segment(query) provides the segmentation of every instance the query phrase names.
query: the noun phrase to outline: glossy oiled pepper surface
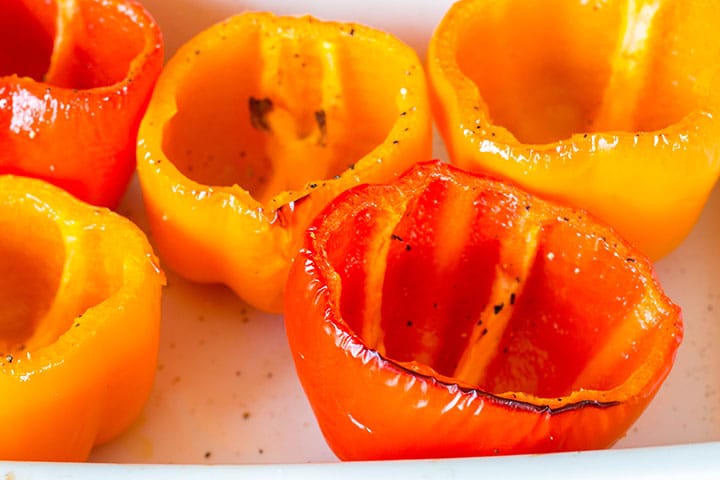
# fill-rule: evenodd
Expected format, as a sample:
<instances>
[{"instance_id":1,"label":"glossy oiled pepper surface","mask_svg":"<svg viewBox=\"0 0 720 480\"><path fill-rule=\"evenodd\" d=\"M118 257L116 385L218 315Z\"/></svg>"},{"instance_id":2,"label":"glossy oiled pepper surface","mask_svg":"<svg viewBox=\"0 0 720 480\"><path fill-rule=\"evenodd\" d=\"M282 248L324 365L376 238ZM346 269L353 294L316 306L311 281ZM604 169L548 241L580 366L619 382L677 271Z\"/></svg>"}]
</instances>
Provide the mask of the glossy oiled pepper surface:
<instances>
[{"instance_id":1,"label":"glossy oiled pepper surface","mask_svg":"<svg viewBox=\"0 0 720 480\"><path fill-rule=\"evenodd\" d=\"M431 122L423 68L414 51L394 37L361 25L318 21L311 17L283 17L254 12L235 16L202 32L179 49L163 71L140 128L138 147L138 173L153 234L162 262L193 281L225 283L250 304L263 310L280 311L287 271L309 219L341 191L359 183L387 181L431 153Z\"/></svg>"},{"instance_id":2,"label":"glossy oiled pepper surface","mask_svg":"<svg viewBox=\"0 0 720 480\"><path fill-rule=\"evenodd\" d=\"M117 206L135 169L135 144L138 125L163 62L163 43L159 27L139 3L133 0L3 0L0 5L0 174L16 174L44 179L65 189L84 201L113 208Z\"/></svg>"},{"instance_id":3,"label":"glossy oiled pepper surface","mask_svg":"<svg viewBox=\"0 0 720 480\"><path fill-rule=\"evenodd\" d=\"M286 292L285 325L297 372L330 447L343 460L468 456L604 448L618 440L645 408L669 373L683 333L680 311L664 294L655 279L651 261L583 211L548 203L507 185L436 162L419 165L392 185L359 186L340 195L308 228L304 244L291 269Z\"/></svg>"},{"instance_id":4,"label":"glossy oiled pepper surface","mask_svg":"<svg viewBox=\"0 0 720 480\"><path fill-rule=\"evenodd\" d=\"M610 0L606 1L556 0L462 0L453 5L432 36L427 63L438 127L446 142L452 162L466 169L490 173L509 179L532 191L588 210L602 218L652 258L659 258L680 244L695 223L720 173L720 36L714 31L720 19L720 3L706 0Z\"/></svg>"},{"instance_id":5,"label":"glossy oiled pepper surface","mask_svg":"<svg viewBox=\"0 0 720 480\"><path fill-rule=\"evenodd\" d=\"M154 378L158 355L161 288L164 280L145 235L130 221L108 210L83 203L60 189L41 180L6 175L0 177L0 301L0 426L0 460L84 461L93 446L115 437L136 419L149 395Z\"/></svg>"}]
</instances>

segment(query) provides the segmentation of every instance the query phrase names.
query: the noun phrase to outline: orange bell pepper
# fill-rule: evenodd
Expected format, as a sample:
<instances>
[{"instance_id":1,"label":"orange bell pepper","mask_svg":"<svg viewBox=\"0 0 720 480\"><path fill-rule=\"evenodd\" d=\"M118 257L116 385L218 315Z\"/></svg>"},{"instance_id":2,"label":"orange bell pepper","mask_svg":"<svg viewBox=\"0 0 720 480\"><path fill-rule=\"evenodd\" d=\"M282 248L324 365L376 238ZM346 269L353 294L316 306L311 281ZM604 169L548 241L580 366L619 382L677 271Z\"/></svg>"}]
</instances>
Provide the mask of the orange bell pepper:
<instances>
[{"instance_id":1,"label":"orange bell pepper","mask_svg":"<svg viewBox=\"0 0 720 480\"><path fill-rule=\"evenodd\" d=\"M237 15L207 29L183 45L164 68L140 128L138 146L138 172L153 237L162 261L182 276L197 282L224 282L249 304L264 310L280 312L287 271L299 245L302 232L316 213L340 192L358 183L387 181L431 153L431 119L423 67L413 50L392 36L361 25L320 21L310 17L280 17L267 13L254 12Z\"/></svg>"},{"instance_id":2,"label":"orange bell pepper","mask_svg":"<svg viewBox=\"0 0 720 480\"><path fill-rule=\"evenodd\" d=\"M284 320L296 370L328 444L341 460L471 456L604 448L619 439L649 403L671 369L683 333L680 309L667 298L656 280L650 259L584 211L549 203L508 184L455 169L450 165L434 162L419 165L390 185L363 185L344 192L308 227L303 246L289 273Z\"/></svg>"},{"instance_id":3,"label":"orange bell pepper","mask_svg":"<svg viewBox=\"0 0 720 480\"><path fill-rule=\"evenodd\" d=\"M0 460L82 461L86 459L92 447L117 435L136 419L149 395L154 378L159 343L160 297L164 278L144 234L130 221L103 208L93 207L78 200L59 188L38 179L5 175L0 177L0 290L0 426Z\"/></svg>"},{"instance_id":4,"label":"orange bell pepper","mask_svg":"<svg viewBox=\"0 0 720 480\"><path fill-rule=\"evenodd\" d=\"M427 62L435 119L447 145L452 162L465 169L486 172L513 181L535 193L587 209L609 223L653 259L660 258L679 244L693 227L720 173L720 41L714 27L720 19L720 3L701 0L677 1L610 0L599 2L579 1L461 0L451 7L432 36Z\"/></svg>"},{"instance_id":5,"label":"orange bell pepper","mask_svg":"<svg viewBox=\"0 0 720 480\"><path fill-rule=\"evenodd\" d=\"M135 170L135 146L138 125L164 61L162 36L158 26L140 4L132 0L3 0L0 9L0 174L14 174L40 178L60 186L84 201L113 208L117 206Z\"/></svg>"}]
</instances>

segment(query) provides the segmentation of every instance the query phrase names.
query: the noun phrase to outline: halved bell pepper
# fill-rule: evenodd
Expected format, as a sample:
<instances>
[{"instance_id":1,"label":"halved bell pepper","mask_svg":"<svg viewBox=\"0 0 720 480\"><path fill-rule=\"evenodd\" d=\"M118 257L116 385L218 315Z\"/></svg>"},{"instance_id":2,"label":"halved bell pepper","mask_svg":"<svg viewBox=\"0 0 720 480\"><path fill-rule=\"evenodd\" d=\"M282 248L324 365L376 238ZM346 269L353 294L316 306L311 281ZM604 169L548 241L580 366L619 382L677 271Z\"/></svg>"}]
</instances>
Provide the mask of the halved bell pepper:
<instances>
[{"instance_id":1,"label":"halved bell pepper","mask_svg":"<svg viewBox=\"0 0 720 480\"><path fill-rule=\"evenodd\" d=\"M305 227L323 206L343 190L359 183L388 181L420 159L431 156L431 121L423 66L412 49L394 37L362 25L322 21L309 17L279 17L268 13L252 12L234 16L205 30L182 46L164 68L140 128L138 144L138 174L155 243L163 263L191 281L227 283L247 303L264 310L280 312L287 272Z\"/></svg>"},{"instance_id":2,"label":"halved bell pepper","mask_svg":"<svg viewBox=\"0 0 720 480\"><path fill-rule=\"evenodd\" d=\"M0 179L0 317L0 426L0 460L84 461L93 446L115 437L137 418L149 395L154 379L159 344L160 298L164 278L144 233L130 221L104 208L90 206L57 187L37 179L4 175Z\"/></svg>"},{"instance_id":3,"label":"halved bell pepper","mask_svg":"<svg viewBox=\"0 0 720 480\"><path fill-rule=\"evenodd\" d=\"M297 373L329 446L343 460L473 456L605 448L622 436L654 396L671 369L683 335L680 309L662 292L648 258L586 212L549 203L508 184L462 171L441 162L421 163L391 185L358 186L342 194L308 227L304 244L289 273L285 306L285 326Z\"/></svg>"},{"instance_id":4,"label":"halved bell pepper","mask_svg":"<svg viewBox=\"0 0 720 480\"><path fill-rule=\"evenodd\" d=\"M451 7L432 36L427 62L435 117L453 163L465 169L489 173L515 182L531 191L590 211L610 224L653 259L661 258L679 244L691 230L720 174L720 38L714 29L720 18L720 3L701 0L679 1L609 0L605 1L557 0L461 0Z\"/></svg>"},{"instance_id":5,"label":"halved bell pepper","mask_svg":"<svg viewBox=\"0 0 720 480\"><path fill-rule=\"evenodd\" d=\"M162 36L159 27L144 8L134 0L3 0L0 6L0 174L13 174L40 178L60 186L81 199L93 204L115 208L125 192L135 168L135 145L138 125L164 61Z\"/></svg>"}]
</instances>

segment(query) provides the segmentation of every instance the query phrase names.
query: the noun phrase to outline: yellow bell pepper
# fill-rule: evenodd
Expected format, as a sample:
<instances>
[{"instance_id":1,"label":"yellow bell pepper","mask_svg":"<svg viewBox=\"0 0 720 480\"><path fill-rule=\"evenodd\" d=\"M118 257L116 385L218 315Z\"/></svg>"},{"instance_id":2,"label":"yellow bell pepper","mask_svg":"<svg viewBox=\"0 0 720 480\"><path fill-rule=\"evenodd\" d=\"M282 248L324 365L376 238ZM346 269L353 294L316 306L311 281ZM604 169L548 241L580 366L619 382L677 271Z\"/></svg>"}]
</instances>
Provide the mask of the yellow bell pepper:
<instances>
[{"instance_id":1,"label":"yellow bell pepper","mask_svg":"<svg viewBox=\"0 0 720 480\"><path fill-rule=\"evenodd\" d=\"M243 299L259 309L280 312L287 273L308 222L338 193L359 183L388 181L431 153L431 118L423 66L412 49L394 37L362 25L320 21L310 17L281 17L266 13L251 12L229 18L197 35L180 48L163 70L140 127L138 145L138 175L155 244L163 264L192 281L226 283Z\"/></svg>"},{"instance_id":2,"label":"yellow bell pepper","mask_svg":"<svg viewBox=\"0 0 720 480\"><path fill-rule=\"evenodd\" d=\"M35 179L5 175L0 177L0 302L0 426L0 460L81 461L86 459L94 445L110 440L124 430L136 419L149 396L154 379L159 344L160 300L164 278L145 235L130 221L104 208L90 206L51 184Z\"/></svg>"},{"instance_id":3,"label":"yellow bell pepper","mask_svg":"<svg viewBox=\"0 0 720 480\"><path fill-rule=\"evenodd\" d=\"M452 162L465 169L485 172L513 181L531 191L585 209L606 221L652 258L660 258L679 244L693 227L720 173L720 37L714 31L720 16L720 3L699 0L679 1L610 0L599 2L556 0L461 0L452 6L434 32L429 48L427 66L435 117Z\"/></svg>"}]
</instances>

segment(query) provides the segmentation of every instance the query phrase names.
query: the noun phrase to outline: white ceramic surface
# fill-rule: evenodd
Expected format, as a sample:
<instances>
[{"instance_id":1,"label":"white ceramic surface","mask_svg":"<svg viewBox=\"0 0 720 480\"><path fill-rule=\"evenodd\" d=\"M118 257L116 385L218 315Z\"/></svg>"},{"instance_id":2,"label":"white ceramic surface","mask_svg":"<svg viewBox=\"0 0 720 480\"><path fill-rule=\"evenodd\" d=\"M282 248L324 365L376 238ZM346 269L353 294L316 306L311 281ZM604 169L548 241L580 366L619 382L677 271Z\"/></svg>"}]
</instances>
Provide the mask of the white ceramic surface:
<instances>
[{"instance_id":1,"label":"white ceramic surface","mask_svg":"<svg viewBox=\"0 0 720 480\"><path fill-rule=\"evenodd\" d=\"M141 419L122 437L93 451L91 461L96 465L0 464L0 473L9 479L42 478L49 472L65 478L195 478L209 474L222 478L238 476L258 478L359 478L386 473L398 478L418 478L419 474L459 478L482 472L507 478L577 478L582 471L583 478L639 478L644 473L657 478L671 478L683 473L692 478L720 478L720 443L702 443L720 440L720 253L716 247L720 238L720 189L716 189L694 231L680 248L657 264L657 272L667 293L684 309L686 335L673 372L648 410L613 450L572 454L447 461L339 465L322 438L296 377L284 335L281 317L256 312L235 297L226 287L191 284L170 273L164 295L162 343L156 387ZM361 1L261 0L143 0L165 32L168 55L194 34L229 15L247 10L269 10L281 14L309 13L325 19L354 20L392 32L416 48L423 58L430 33L451 2L447 0L365 0ZM120 209L147 231L139 189L135 181ZM253 467L122 467L108 463L155 464L253 464ZM438 140L435 155L442 157L444 150ZM296 465L317 462L330 465Z\"/></svg>"}]
</instances>

